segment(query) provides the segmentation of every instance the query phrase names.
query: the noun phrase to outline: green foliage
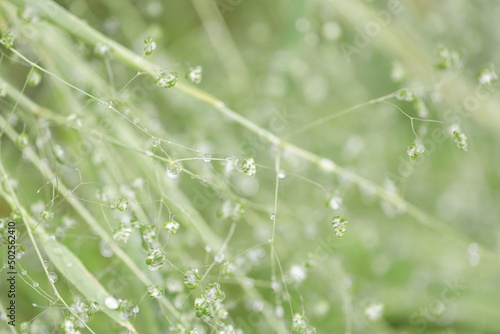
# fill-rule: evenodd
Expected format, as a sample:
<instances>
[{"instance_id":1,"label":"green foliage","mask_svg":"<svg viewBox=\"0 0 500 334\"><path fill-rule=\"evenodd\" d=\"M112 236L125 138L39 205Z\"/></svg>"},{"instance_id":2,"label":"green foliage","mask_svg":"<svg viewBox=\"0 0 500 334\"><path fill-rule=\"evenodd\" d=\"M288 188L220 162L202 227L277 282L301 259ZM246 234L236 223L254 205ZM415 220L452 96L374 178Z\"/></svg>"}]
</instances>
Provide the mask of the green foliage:
<instances>
[{"instance_id":1,"label":"green foliage","mask_svg":"<svg viewBox=\"0 0 500 334\"><path fill-rule=\"evenodd\" d=\"M292 3L261 1L102 1L7 0L0 2L0 253L7 263L9 240L15 239L17 282L17 328L5 326L10 299L4 292L7 270L0 271L0 333L140 333L438 333L495 332L498 328L499 235L496 222L500 197L498 87L494 2L445 1L441 2L315 1Z\"/></svg>"}]
</instances>

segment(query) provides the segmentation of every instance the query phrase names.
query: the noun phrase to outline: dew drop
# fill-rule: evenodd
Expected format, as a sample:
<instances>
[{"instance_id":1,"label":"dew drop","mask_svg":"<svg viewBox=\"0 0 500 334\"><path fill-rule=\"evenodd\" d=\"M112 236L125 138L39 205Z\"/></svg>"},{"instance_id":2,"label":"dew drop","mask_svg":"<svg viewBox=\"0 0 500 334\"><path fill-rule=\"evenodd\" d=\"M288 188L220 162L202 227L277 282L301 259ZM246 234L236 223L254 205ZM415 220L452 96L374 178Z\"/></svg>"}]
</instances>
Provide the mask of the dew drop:
<instances>
[{"instance_id":1,"label":"dew drop","mask_svg":"<svg viewBox=\"0 0 500 334\"><path fill-rule=\"evenodd\" d=\"M498 76L494 70L493 68L486 68L482 70L481 71L478 76L479 83L485 86L488 86L497 81L498 81Z\"/></svg>"},{"instance_id":2,"label":"dew drop","mask_svg":"<svg viewBox=\"0 0 500 334\"><path fill-rule=\"evenodd\" d=\"M424 145L420 143L413 143L407 147L407 153L409 157L413 160L415 160L417 159L424 153L425 149Z\"/></svg>"},{"instance_id":3,"label":"dew drop","mask_svg":"<svg viewBox=\"0 0 500 334\"><path fill-rule=\"evenodd\" d=\"M284 310L283 306L279 305L277 306L276 307L274 312L276 316L276 317L281 318L285 317L284 316L285 311Z\"/></svg>"},{"instance_id":4,"label":"dew drop","mask_svg":"<svg viewBox=\"0 0 500 334\"><path fill-rule=\"evenodd\" d=\"M406 74L405 68L404 68L402 64L396 61L393 61L392 65L391 63L391 71L390 76L393 82L400 82L405 78Z\"/></svg>"},{"instance_id":5,"label":"dew drop","mask_svg":"<svg viewBox=\"0 0 500 334\"><path fill-rule=\"evenodd\" d=\"M375 321L379 319L383 316L384 306L382 303L373 303L364 309L364 313L367 318L371 321Z\"/></svg>"},{"instance_id":6,"label":"dew drop","mask_svg":"<svg viewBox=\"0 0 500 334\"><path fill-rule=\"evenodd\" d=\"M204 162L211 162L212 156L209 154L205 154L203 157Z\"/></svg>"},{"instance_id":7,"label":"dew drop","mask_svg":"<svg viewBox=\"0 0 500 334\"><path fill-rule=\"evenodd\" d=\"M328 159L324 158L320 160L320 168L321 168L325 171L334 171L336 167L337 166L333 163L334 162Z\"/></svg>"},{"instance_id":8,"label":"dew drop","mask_svg":"<svg viewBox=\"0 0 500 334\"><path fill-rule=\"evenodd\" d=\"M37 70L34 68L32 68L32 69L28 75L27 82L28 85L34 87L40 84L42 78L42 74Z\"/></svg>"},{"instance_id":9,"label":"dew drop","mask_svg":"<svg viewBox=\"0 0 500 334\"><path fill-rule=\"evenodd\" d=\"M249 176L254 176L256 173L256 165L253 158L243 158L241 159L237 159L235 163L236 169L241 172Z\"/></svg>"},{"instance_id":10,"label":"dew drop","mask_svg":"<svg viewBox=\"0 0 500 334\"><path fill-rule=\"evenodd\" d=\"M120 242L127 243L132 233L132 228L124 224L120 224L118 228L113 231L113 239Z\"/></svg>"},{"instance_id":11,"label":"dew drop","mask_svg":"<svg viewBox=\"0 0 500 334\"><path fill-rule=\"evenodd\" d=\"M336 234L337 237L341 238L345 235L347 226L349 222L340 216L335 216L332 221L332 225Z\"/></svg>"},{"instance_id":12,"label":"dew drop","mask_svg":"<svg viewBox=\"0 0 500 334\"><path fill-rule=\"evenodd\" d=\"M13 46L14 38L11 32L7 31L0 36L0 44L4 45L7 49L11 48Z\"/></svg>"},{"instance_id":13,"label":"dew drop","mask_svg":"<svg viewBox=\"0 0 500 334\"><path fill-rule=\"evenodd\" d=\"M112 250L105 241L101 239L101 241L99 244L99 248L100 254L104 257L108 258L112 256L113 255L113 251Z\"/></svg>"},{"instance_id":14,"label":"dew drop","mask_svg":"<svg viewBox=\"0 0 500 334\"><path fill-rule=\"evenodd\" d=\"M177 73L173 72L168 73L164 72L159 75L160 76L156 79L155 83L158 87L163 88L169 88L174 87L178 79Z\"/></svg>"},{"instance_id":15,"label":"dew drop","mask_svg":"<svg viewBox=\"0 0 500 334\"><path fill-rule=\"evenodd\" d=\"M45 210L41 212L40 215L41 218L46 221L52 219L54 216L53 212L47 211Z\"/></svg>"},{"instance_id":16,"label":"dew drop","mask_svg":"<svg viewBox=\"0 0 500 334\"><path fill-rule=\"evenodd\" d=\"M110 309L114 309L113 310L118 308L119 304L117 299L113 297L109 296L107 297L106 297L104 302L106 306Z\"/></svg>"},{"instance_id":17,"label":"dew drop","mask_svg":"<svg viewBox=\"0 0 500 334\"><path fill-rule=\"evenodd\" d=\"M159 298L163 296L164 294L164 289L157 285L152 285L148 287L148 296L151 298Z\"/></svg>"},{"instance_id":18,"label":"dew drop","mask_svg":"<svg viewBox=\"0 0 500 334\"><path fill-rule=\"evenodd\" d=\"M95 54L105 58L109 58L111 55L111 48L107 45L103 43L99 42L95 44L94 50Z\"/></svg>"},{"instance_id":19,"label":"dew drop","mask_svg":"<svg viewBox=\"0 0 500 334\"><path fill-rule=\"evenodd\" d=\"M173 179L177 178L180 173L182 170L182 164L179 162L174 161L166 166L166 173L168 177Z\"/></svg>"},{"instance_id":20,"label":"dew drop","mask_svg":"<svg viewBox=\"0 0 500 334\"><path fill-rule=\"evenodd\" d=\"M50 272L49 275L50 280L53 284L54 283L58 280L58 277L56 273L52 272Z\"/></svg>"},{"instance_id":21,"label":"dew drop","mask_svg":"<svg viewBox=\"0 0 500 334\"><path fill-rule=\"evenodd\" d=\"M338 210L341 208L343 200L341 197L335 196L331 198L328 204L330 208L334 210Z\"/></svg>"},{"instance_id":22,"label":"dew drop","mask_svg":"<svg viewBox=\"0 0 500 334\"><path fill-rule=\"evenodd\" d=\"M454 141L458 148L464 151L467 151L467 137L460 129L457 125L453 125L450 130L452 134Z\"/></svg>"},{"instance_id":23,"label":"dew drop","mask_svg":"<svg viewBox=\"0 0 500 334\"><path fill-rule=\"evenodd\" d=\"M180 226L181 225L177 222L173 221L168 221L170 222L165 222L164 225L165 229L171 234L175 234L178 230Z\"/></svg>"},{"instance_id":24,"label":"dew drop","mask_svg":"<svg viewBox=\"0 0 500 334\"><path fill-rule=\"evenodd\" d=\"M289 276L291 280L297 283L301 283L302 282L306 279L307 275L307 271L306 270L303 266L299 265L293 265L290 269Z\"/></svg>"},{"instance_id":25,"label":"dew drop","mask_svg":"<svg viewBox=\"0 0 500 334\"><path fill-rule=\"evenodd\" d=\"M184 276L184 285L189 289L195 289L199 284L201 277L198 271L198 269L193 268L189 268L191 269L188 269Z\"/></svg>"},{"instance_id":26,"label":"dew drop","mask_svg":"<svg viewBox=\"0 0 500 334\"><path fill-rule=\"evenodd\" d=\"M222 253L217 253L214 258L214 260L216 263L220 263L224 261L225 257L226 256Z\"/></svg>"},{"instance_id":27,"label":"dew drop","mask_svg":"<svg viewBox=\"0 0 500 334\"><path fill-rule=\"evenodd\" d=\"M273 222L276 218L276 215L277 214L273 213L270 215L270 218Z\"/></svg>"},{"instance_id":28,"label":"dew drop","mask_svg":"<svg viewBox=\"0 0 500 334\"><path fill-rule=\"evenodd\" d=\"M152 54L155 49L156 49L157 45L153 38L150 36L144 40L144 52L146 56L148 56Z\"/></svg>"},{"instance_id":29,"label":"dew drop","mask_svg":"<svg viewBox=\"0 0 500 334\"><path fill-rule=\"evenodd\" d=\"M37 282L33 282L33 287L35 288L39 287L39 283Z\"/></svg>"},{"instance_id":30,"label":"dew drop","mask_svg":"<svg viewBox=\"0 0 500 334\"><path fill-rule=\"evenodd\" d=\"M161 141L159 138L153 137L151 138L152 146L155 147L156 147L160 145Z\"/></svg>"},{"instance_id":31,"label":"dew drop","mask_svg":"<svg viewBox=\"0 0 500 334\"><path fill-rule=\"evenodd\" d=\"M20 133L16 139L16 144L21 150L25 149L28 145L29 143L29 139L27 134L25 133Z\"/></svg>"},{"instance_id":32,"label":"dew drop","mask_svg":"<svg viewBox=\"0 0 500 334\"><path fill-rule=\"evenodd\" d=\"M250 307L251 311L255 312L259 312L263 311L264 307L264 303L261 301L255 301L251 303Z\"/></svg>"},{"instance_id":33,"label":"dew drop","mask_svg":"<svg viewBox=\"0 0 500 334\"><path fill-rule=\"evenodd\" d=\"M163 252L158 249L151 250L147 257L145 262L150 270L155 271L163 267L167 261L167 257L166 256Z\"/></svg>"},{"instance_id":34,"label":"dew drop","mask_svg":"<svg viewBox=\"0 0 500 334\"><path fill-rule=\"evenodd\" d=\"M129 204L127 199L126 198L122 198L118 200L115 206L119 211L123 211L127 210Z\"/></svg>"},{"instance_id":35,"label":"dew drop","mask_svg":"<svg viewBox=\"0 0 500 334\"><path fill-rule=\"evenodd\" d=\"M456 51L447 49L446 47L442 46L438 48L438 62L436 65L437 69L444 70L457 65L460 63L461 58L460 54Z\"/></svg>"},{"instance_id":36,"label":"dew drop","mask_svg":"<svg viewBox=\"0 0 500 334\"><path fill-rule=\"evenodd\" d=\"M197 66L189 69L188 73L186 74L186 78L190 80L192 82L196 84L199 84L202 80L202 68L201 66Z\"/></svg>"},{"instance_id":37,"label":"dew drop","mask_svg":"<svg viewBox=\"0 0 500 334\"><path fill-rule=\"evenodd\" d=\"M88 315L92 315L96 313L100 310L100 307L98 303L94 301L88 300L84 300L86 311Z\"/></svg>"},{"instance_id":38,"label":"dew drop","mask_svg":"<svg viewBox=\"0 0 500 334\"><path fill-rule=\"evenodd\" d=\"M284 170L280 170L278 173L278 177L281 179L284 179L286 176L286 172Z\"/></svg>"},{"instance_id":39,"label":"dew drop","mask_svg":"<svg viewBox=\"0 0 500 334\"><path fill-rule=\"evenodd\" d=\"M396 97L399 100L410 102L414 101L415 97L414 93L410 90L406 88L405 88L398 90Z\"/></svg>"}]
</instances>

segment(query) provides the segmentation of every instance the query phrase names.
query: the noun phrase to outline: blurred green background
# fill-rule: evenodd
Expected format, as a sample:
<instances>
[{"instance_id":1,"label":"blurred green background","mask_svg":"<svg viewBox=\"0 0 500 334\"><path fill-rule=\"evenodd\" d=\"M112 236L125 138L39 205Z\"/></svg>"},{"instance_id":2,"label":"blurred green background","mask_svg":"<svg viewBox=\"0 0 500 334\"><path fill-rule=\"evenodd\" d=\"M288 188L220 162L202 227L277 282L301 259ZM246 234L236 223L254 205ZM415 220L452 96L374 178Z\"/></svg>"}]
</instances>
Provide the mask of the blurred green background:
<instances>
[{"instance_id":1,"label":"blurred green background","mask_svg":"<svg viewBox=\"0 0 500 334\"><path fill-rule=\"evenodd\" d=\"M241 0L139 1L127 0L57 1L60 5L114 41L143 56L144 38L153 36L158 48L147 58L163 70L178 73L182 83L190 66L203 66L203 80L197 87L219 98L240 115L289 142L325 158L401 197L411 204L400 209L384 201L367 183L363 186L344 175L331 174L280 147L280 168L287 177L280 178L275 209L277 147L220 113L216 109L177 90L157 88L153 79L115 59L98 56L93 45L67 33L68 28L45 12L31 8L30 1L3 0L0 6L0 25L15 35L15 48L26 57L76 87L104 101L112 101L116 113L44 72L39 86L25 85L31 67L2 45L0 80L12 87L1 99L1 114L18 133L25 132L45 167L72 190L72 194L111 235L118 225L136 217L155 225L170 263L159 272L149 272L144 262L147 255L136 232L123 248L151 278L166 289L166 296L199 333L223 333L220 327L211 328L196 318L193 303L208 282L220 281L231 323L245 333L291 332L293 314L302 314L318 333L500 333L500 294L499 167L500 101L495 71L498 64L500 37L496 23L500 10L496 1L257 1ZM101 240L3 131L1 138L2 180L17 179L16 193L25 208L77 256L111 294L132 300L141 310L130 319L140 333L176 333L173 322L159 312L158 304L147 297L147 289ZM25 227L19 225L20 243L27 249L18 262L30 275L18 281L18 322L33 322L27 333L50 333L68 312L60 303L52 304L32 287L34 282L51 291ZM190 218L198 214L216 237L229 242L222 251L228 263L213 263L219 250L207 250L206 236L195 228ZM314 121L395 92L404 87L416 94L412 102L393 98L363 106L306 130L302 129ZM185 160L182 165L193 174L183 172L173 181L165 181L165 163L145 156L136 150L150 150L161 156ZM253 178L227 169L226 158L254 157L258 172ZM197 290L190 291L182 285L183 272L194 266L203 273L213 264ZM409 159L406 150L416 140L410 120L405 114L440 122L413 121L414 129L427 150L416 160ZM120 332L101 311L87 323L97 333ZM14 90L61 118L47 118L17 100ZM469 140L467 153L457 148L449 128L458 124ZM80 293L59 273L58 289L69 302ZM245 210L240 220L224 217L224 203L241 203ZM349 221L345 238L336 238L331 222L338 214ZM182 226L177 234L168 236L161 226L174 215ZM125 213L111 209L109 203L126 196L131 206ZM276 211L275 258L268 244ZM13 214L8 202L0 199L0 214L6 219ZM39 211L53 211L54 218L43 222ZM329 205L332 197L341 199L341 211ZM163 139L160 148L152 144L152 136ZM214 160L208 163L200 159L206 151ZM2 282L1 303L8 303ZM0 332L10 333L2 322ZM49 261L49 271L58 273ZM258 294L247 293L252 286Z\"/></svg>"}]
</instances>

